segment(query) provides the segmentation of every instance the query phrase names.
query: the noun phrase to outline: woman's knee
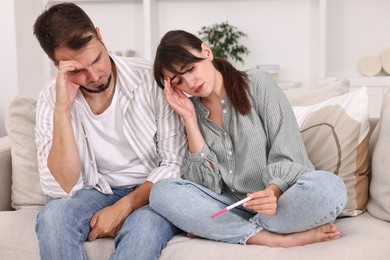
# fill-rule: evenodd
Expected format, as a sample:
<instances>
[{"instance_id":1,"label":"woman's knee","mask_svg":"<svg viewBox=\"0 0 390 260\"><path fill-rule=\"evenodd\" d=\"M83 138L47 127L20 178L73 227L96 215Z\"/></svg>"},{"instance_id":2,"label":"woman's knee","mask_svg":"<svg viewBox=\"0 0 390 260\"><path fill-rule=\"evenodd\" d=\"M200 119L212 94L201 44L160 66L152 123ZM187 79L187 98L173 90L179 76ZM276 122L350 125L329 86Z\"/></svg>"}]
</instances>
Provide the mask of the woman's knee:
<instances>
[{"instance_id":1,"label":"woman's knee","mask_svg":"<svg viewBox=\"0 0 390 260\"><path fill-rule=\"evenodd\" d=\"M345 186L342 180L336 175L330 172L326 171L314 171L304 175L301 177L301 181L307 186L312 187L317 190L320 188L320 190L323 189L327 189L332 187L340 191L341 192L345 191Z\"/></svg>"},{"instance_id":2,"label":"woman's knee","mask_svg":"<svg viewBox=\"0 0 390 260\"><path fill-rule=\"evenodd\" d=\"M333 173L324 171L319 171L316 173L320 175L319 180L320 178L319 184L323 186L324 185L330 189L331 193L337 193L338 197L339 195L343 195L346 196L346 188L344 183L342 179Z\"/></svg>"},{"instance_id":3,"label":"woman's knee","mask_svg":"<svg viewBox=\"0 0 390 260\"><path fill-rule=\"evenodd\" d=\"M329 202L333 202L337 203L337 205L341 206L346 204L347 198L347 194L345 185L342 179L336 175L330 172L324 171L315 171L303 177L303 181L308 189L310 189L312 194L318 194L318 197L325 199L323 202L325 203L326 200L325 198L328 198Z\"/></svg>"}]
</instances>

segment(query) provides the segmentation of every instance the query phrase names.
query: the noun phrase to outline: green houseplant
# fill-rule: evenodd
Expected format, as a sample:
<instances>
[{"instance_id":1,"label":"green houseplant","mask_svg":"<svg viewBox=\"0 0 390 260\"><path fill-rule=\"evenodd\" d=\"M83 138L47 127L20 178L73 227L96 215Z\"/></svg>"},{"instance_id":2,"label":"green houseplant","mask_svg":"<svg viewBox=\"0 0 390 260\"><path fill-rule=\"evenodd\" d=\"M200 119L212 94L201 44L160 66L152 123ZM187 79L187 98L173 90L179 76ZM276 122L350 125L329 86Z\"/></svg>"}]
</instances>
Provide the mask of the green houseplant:
<instances>
[{"instance_id":1,"label":"green houseplant","mask_svg":"<svg viewBox=\"0 0 390 260\"><path fill-rule=\"evenodd\" d=\"M249 54L249 50L243 45L239 43L239 39L243 37L247 37L247 34L237 29L237 27L230 25L227 21L221 23L210 26L203 26L198 33L202 40L208 42L213 53L216 57L229 58L234 61L244 63L242 56Z\"/></svg>"}]
</instances>

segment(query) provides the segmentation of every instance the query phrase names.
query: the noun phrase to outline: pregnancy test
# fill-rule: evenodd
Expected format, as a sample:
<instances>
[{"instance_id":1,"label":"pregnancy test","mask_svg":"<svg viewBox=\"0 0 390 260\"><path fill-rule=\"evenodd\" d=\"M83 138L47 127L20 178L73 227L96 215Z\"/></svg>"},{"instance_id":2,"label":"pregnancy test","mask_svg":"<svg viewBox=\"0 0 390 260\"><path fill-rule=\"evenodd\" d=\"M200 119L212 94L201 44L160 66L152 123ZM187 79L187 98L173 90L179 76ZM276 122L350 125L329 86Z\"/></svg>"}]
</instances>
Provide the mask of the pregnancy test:
<instances>
[{"instance_id":1,"label":"pregnancy test","mask_svg":"<svg viewBox=\"0 0 390 260\"><path fill-rule=\"evenodd\" d=\"M213 218L217 216L234 208L252 199L251 197L247 197L247 198L241 200L227 207L226 207L223 209L211 215L211 218Z\"/></svg>"}]
</instances>

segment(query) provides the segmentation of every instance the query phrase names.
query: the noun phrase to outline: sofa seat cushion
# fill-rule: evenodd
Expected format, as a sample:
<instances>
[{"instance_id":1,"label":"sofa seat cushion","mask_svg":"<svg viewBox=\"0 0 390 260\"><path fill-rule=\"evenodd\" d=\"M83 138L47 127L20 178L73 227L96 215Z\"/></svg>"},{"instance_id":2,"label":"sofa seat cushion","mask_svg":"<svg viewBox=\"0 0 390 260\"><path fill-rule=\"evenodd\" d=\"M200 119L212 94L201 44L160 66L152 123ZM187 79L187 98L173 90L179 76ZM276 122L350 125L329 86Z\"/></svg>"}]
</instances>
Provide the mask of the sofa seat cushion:
<instances>
[{"instance_id":1,"label":"sofa seat cushion","mask_svg":"<svg viewBox=\"0 0 390 260\"><path fill-rule=\"evenodd\" d=\"M211 259L215 260L258 259L295 259L304 260L353 259L357 260L376 259L387 259L390 254L390 248L387 243L390 239L390 223L374 218L367 212L356 217L350 217L338 219L337 224L341 232L341 239L298 247L286 248L272 248L264 246L245 245L235 245L202 239L192 239L182 235L175 236L168 244L166 248L162 251L161 260L190 260ZM39 260L38 243L35 233L35 220L39 209L23 209L15 211L0 212L0 259L26 260ZM100 259L108 259L114 248L114 240L106 238L84 243L89 260Z\"/></svg>"},{"instance_id":2,"label":"sofa seat cushion","mask_svg":"<svg viewBox=\"0 0 390 260\"><path fill-rule=\"evenodd\" d=\"M331 259L336 260L352 259L356 260L379 259L388 259L390 252L390 247L387 245L390 238L390 224L375 218L366 212L356 217L349 217L338 219L336 223L342 233L340 239L297 247L285 248L272 248L264 246L250 245L235 245L201 239L192 239L182 235L176 236L169 242L167 247L162 251L161 260L197 260L202 259L225 260L250 259L281 259L318 260L327 260Z\"/></svg>"},{"instance_id":3,"label":"sofa seat cushion","mask_svg":"<svg viewBox=\"0 0 390 260\"><path fill-rule=\"evenodd\" d=\"M4 211L0 212L0 259L25 260L27 259L32 260L39 260L39 256L38 241L35 232L36 217L39 211L39 208L35 208L31 209L24 209L13 211ZM85 242L85 248L87 253L88 259L109 259L114 249L114 240L109 238L105 238L103 239L99 239L93 242Z\"/></svg>"},{"instance_id":4,"label":"sofa seat cushion","mask_svg":"<svg viewBox=\"0 0 390 260\"><path fill-rule=\"evenodd\" d=\"M36 216L39 210L37 209L24 209L26 210L10 211L4 211L0 212L0 259L11 259L15 260L34 259L39 259L38 248L38 243L35 234L35 224Z\"/></svg>"}]
</instances>

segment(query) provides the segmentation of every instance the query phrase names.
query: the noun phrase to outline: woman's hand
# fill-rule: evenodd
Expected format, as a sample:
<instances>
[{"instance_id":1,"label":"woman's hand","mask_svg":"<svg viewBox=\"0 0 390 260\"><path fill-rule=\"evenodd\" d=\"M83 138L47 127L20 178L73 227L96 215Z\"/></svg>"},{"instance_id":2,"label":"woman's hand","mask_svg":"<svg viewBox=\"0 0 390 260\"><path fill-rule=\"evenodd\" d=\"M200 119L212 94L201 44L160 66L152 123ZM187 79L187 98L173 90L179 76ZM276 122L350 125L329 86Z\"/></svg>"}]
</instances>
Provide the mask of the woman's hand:
<instances>
[{"instance_id":1,"label":"woman's hand","mask_svg":"<svg viewBox=\"0 0 390 260\"><path fill-rule=\"evenodd\" d=\"M165 97L170 106L182 117L184 121L195 116L195 110L193 104L189 98L180 90L178 88L172 87L171 83L169 78L165 77L164 80L164 91Z\"/></svg>"},{"instance_id":2,"label":"woman's hand","mask_svg":"<svg viewBox=\"0 0 390 260\"><path fill-rule=\"evenodd\" d=\"M281 193L279 187L278 189L275 185L270 186L266 188L267 189L249 194L247 195L253 199L243 204L243 206L249 209L251 209L258 213L260 213L266 215L272 215L276 213L277 205L277 200Z\"/></svg>"}]
</instances>

